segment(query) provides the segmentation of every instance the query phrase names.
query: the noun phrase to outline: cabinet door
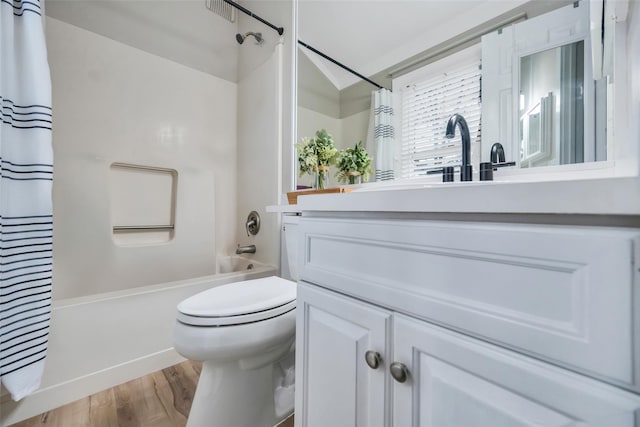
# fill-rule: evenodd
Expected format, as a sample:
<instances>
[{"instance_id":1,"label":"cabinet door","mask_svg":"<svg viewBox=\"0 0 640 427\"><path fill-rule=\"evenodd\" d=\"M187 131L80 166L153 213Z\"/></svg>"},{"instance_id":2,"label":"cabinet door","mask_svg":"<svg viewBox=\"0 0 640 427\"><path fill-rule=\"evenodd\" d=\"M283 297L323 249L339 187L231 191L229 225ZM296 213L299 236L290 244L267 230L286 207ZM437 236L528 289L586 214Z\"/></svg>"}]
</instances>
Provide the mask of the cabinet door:
<instances>
[{"instance_id":1,"label":"cabinet door","mask_svg":"<svg viewBox=\"0 0 640 427\"><path fill-rule=\"evenodd\" d=\"M387 338L390 327L390 313L358 301L317 287L299 283L297 298L296 365L296 395L295 424L299 427L355 426L370 427L388 425L385 419L390 402L385 400L385 388L390 386L386 372ZM376 370L368 366L364 356L367 351L378 352L382 360Z\"/></svg>"},{"instance_id":2,"label":"cabinet door","mask_svg":"<svg viewBox=\"0 0 640 427\"><path fill-rule=\"evenodd\" d=\"M471 427L532 426L634 426L634 413L640 406L640 397L585 377L431 324L394 313L393 340L394 361L406 365L410 374L405 383L393 382L393 426Z\"/></svg>"}]
</instances>

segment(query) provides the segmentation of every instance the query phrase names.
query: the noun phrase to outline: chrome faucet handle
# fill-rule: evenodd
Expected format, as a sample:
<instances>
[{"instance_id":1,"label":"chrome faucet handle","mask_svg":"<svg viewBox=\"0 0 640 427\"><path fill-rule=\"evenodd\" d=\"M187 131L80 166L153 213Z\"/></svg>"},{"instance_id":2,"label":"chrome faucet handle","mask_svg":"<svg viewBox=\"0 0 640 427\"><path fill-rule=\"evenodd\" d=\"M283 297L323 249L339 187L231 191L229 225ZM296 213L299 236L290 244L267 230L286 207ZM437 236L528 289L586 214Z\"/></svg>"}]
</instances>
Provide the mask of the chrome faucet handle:
<instances>
[{"instance_id":1,"label":"chrome faucet handle","mask_svg":"<svg viewBox=\"0 0 640 427\"><path fill-rule=\"evenodd\" d=\"M251 211L247 218L245 225L246 233L247 231L247 236L255 235L259 232L260 228L260 218L259 214L255 211Z\"/></svg>"},{"instance_id":2,"label":"chrome faucet handle","mask_svg":"<svg viewBox=\"0 0 640 427\"><path fill-rule=\"evenodd\" d=\"M238 244L236 251L237 256L238 255L248 253L252 254L256 253L256 246L254 245L241 246Z\"/></svg>"}]
</instances>

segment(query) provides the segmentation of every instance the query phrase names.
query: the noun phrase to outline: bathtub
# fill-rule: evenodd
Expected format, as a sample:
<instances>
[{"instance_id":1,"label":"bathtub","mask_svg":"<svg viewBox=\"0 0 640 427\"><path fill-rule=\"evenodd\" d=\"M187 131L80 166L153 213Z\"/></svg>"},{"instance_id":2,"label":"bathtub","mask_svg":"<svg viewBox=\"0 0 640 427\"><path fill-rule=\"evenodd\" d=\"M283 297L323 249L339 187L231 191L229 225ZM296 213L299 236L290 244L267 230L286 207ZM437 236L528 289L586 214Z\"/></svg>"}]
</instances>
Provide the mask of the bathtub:
<instances>
[{"instance_id":1,"label":"bathtub","mask_svg":"<svg viewBox=\"0 0 640 427\"><path fill-rule=\"evenodd\" d=\"M276 268L240 257L231 256L218 258L217 265L218 274L120 291L57 301L53 303L48 355L41 389L17 404L12 402L8 394L3 392L0 402L1 425L11 424L116 385L148 374L185 360L172 349L172 333L176 312L176 305L185 298L207 289L229 283L275 275Z\"/></svg>"},{"instance_id":2,"label":"bathtub","mask_svg":"<svg viewBox=\"0 0 640 427\"><path fill-rule=\"evenodd\" d=\"M230 256L226 257L217 257L216 274L226 274L236 272L249 272L257 268L261 268L265 267L264 265L243 257L237 256Z\"/></svg>"}]
</instances>

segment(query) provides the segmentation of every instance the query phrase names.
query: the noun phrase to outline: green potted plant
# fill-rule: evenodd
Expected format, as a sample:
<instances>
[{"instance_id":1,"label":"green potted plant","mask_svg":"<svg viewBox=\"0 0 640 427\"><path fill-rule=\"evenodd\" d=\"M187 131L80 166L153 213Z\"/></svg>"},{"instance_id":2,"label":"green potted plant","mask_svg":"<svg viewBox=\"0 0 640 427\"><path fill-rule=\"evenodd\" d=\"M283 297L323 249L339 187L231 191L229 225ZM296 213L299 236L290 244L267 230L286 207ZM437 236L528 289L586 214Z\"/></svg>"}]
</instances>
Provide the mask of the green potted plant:
<instances>
[{"instance_id":1,"label":"green potted plant","mask_svg":"<svg viewBox=\"0 0 640 427\"><path fill-rule=\"evenodd\" d=\"M307 174L315 175L314 188L319 190L325 188L330 165L335 164L337 154L337 150L334 146L332 136L324 129L316 131L316 138L304 137L300 143L294 144L298 152L299 172L300 176Z\"/></svg>"},{"instance_id":2,"label":"green potted plant","mask_svg":"<svg viewBox=\"0 0 640 427\"><path fill-rule=\"evenodd\" d=\"M337 165L339 170L336 175L339 181L350 184L355 184L368 181L369 176L372 171L371 168L371 159L370 157L362 145L362 141L359 141L354 148L348 148L340 152L338 156Z\"/></svg>"}]
</instances>

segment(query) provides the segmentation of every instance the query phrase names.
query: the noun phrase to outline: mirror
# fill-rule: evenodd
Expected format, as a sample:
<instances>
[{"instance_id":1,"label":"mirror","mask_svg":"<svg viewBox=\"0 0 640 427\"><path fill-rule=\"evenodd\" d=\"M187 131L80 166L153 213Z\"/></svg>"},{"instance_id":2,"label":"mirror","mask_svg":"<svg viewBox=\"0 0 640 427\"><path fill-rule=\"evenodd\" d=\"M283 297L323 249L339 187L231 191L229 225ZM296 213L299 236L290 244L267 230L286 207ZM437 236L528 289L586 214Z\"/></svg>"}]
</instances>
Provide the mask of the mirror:
<instances>
[{"instance_id":1,"label":"mirror","mask_svg":"<svg viewBox=\"0 0 640 427\"><path fill-rule=\"evenodd\" d=\"M517 167L528 168L605 160L607 150L605 133L607 84L594 84L592 76L588 2L531 1L514 8L512 3L487 0L371 1L298 0L299 39L390 89L394 80L429 65L433 67L440 61L471 46L479 46L482 33L482 117L481 130L472 135L472 160L474 171L478 171L480 161L489 161L490 147L497 141L504 145L507 162L516 161ZM333 135L338 149L349 147L362 140L370 154L376 154L367 141L370 137L371 93L375 88L302 47L298 49L298 122L296 142L324 128ZM394 99L396 145L401 143L399 109ZM485 41L494 53L495 66L485 63ZM398 148L396 152L396 178L407 176L397 158L403 155ZM329 185L338 184L331 172ZM489 80L495 80L494 86L484 84ZM421 170L416 176L427 174L428 170ZM304 183L310 180L306 177L298 182ZM596 110L604 111L597 118ZM318 25L329 21L332 25Z\"/></svg>"},{"instance_id":2,"label":"mirror","mask_svg":"<svg viewBox=\"0 0 640 427\"><path fill-rule=\"evenodd\" d=\"M589 147L585 145L585 119L584 96L585 91L584 72L584 41L572 43L526 56L520 57L519 123L520 145L520 167L525 168L532 167L581 163L596 159L593 144Z\"/></svg>"}]
</instances>

